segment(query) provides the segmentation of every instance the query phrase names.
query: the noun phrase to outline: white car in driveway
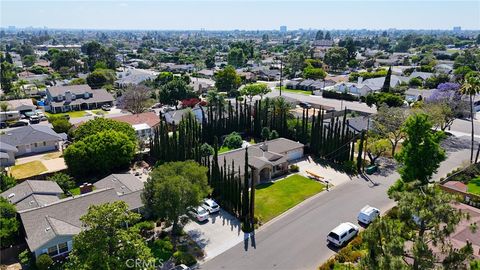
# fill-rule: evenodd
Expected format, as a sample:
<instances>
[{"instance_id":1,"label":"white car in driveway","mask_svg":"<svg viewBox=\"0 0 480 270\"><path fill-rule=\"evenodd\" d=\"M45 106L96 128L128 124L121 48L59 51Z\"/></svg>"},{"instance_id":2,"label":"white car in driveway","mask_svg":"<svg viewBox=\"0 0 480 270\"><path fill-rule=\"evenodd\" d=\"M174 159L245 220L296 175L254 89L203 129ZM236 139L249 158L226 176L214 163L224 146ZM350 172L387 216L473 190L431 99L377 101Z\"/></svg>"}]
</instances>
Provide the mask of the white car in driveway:
<instances>
[{"instance_id":1,"label":"white car in driveway","mask_svg":"<svg viewBox=\"0 0 480 270\"><path fill-rule=\"evenodd\" d=\"M374 207L367 205L360 210L357 219L359 222L367 225L374 221L380 214L380 210Z\"/></svg>"},{"instance_id":2,"label":"white car in driveway","mask_svg":"<svg viewBox=\"0 0 480 270\"><path fill-rule=\"evenodd\" d=\"M197 207L188 209L190 210L187 212L194 218L198 221L201 222L208 220L209 214L207 210L200 206Z\"/></svg>"},{"instance_id":3,"label":"white car in driveway","mask_svg":"<svg viewBox=\"0 0 480 270\"><path fill-rule=\"evenodd\" d=\"M201 207L202 207L207 210L210 214L219 212L220 208L220 206L212 199L205 199L202 204Z\"/></svg>"},{"instance_id":4,"label":"white car in driveway","mask_svg":"<svg viewBox=\"0 0 480 270\"><path fill-rule=\"evenodd\" d=\"M328 234L327 239L327 243L330 243L338 247L342 246L354 237L356 236L359 230L358 226L354 225L355 224L348 222L346 222L341 224L336 227Z\"/></svg>"}]
</instances>

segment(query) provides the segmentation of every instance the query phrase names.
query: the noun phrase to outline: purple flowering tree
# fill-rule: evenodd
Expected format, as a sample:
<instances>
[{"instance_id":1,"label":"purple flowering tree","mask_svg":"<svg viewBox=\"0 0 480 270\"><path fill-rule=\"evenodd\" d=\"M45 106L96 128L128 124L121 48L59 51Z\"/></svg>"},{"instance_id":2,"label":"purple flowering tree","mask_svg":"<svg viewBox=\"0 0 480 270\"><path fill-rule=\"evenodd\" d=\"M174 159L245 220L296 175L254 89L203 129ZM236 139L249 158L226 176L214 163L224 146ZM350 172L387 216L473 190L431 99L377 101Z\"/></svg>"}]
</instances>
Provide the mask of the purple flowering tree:
<instances>
[{"instance_id":1,"label":"purple flowering tree","mask_svg":"<svg viewBox=\"0 0 480 270\"><path fill-rule=\"evenodd\" d=\"M468 115L468 102L462 98L460 90L461 84L448 82L439 84L429 97L425 100L425 104L426 108L432 115L436 122L436 126L442 130L445 130L450 127L453 122L456 118L462 118Z\"/></svg>"}]
</instances>

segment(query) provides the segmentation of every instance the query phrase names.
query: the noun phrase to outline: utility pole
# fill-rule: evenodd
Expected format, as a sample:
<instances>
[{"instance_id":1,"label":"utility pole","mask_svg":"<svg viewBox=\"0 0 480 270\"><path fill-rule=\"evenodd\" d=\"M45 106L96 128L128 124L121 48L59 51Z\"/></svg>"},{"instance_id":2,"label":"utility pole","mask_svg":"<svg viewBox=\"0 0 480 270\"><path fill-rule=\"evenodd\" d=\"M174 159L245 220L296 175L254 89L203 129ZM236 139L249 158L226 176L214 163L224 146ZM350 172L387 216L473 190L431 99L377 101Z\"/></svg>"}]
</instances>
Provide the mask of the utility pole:
<instances>
[{"instance_id":1,"label":"utility pole","mask_svg":"<svg viewBox=\"0 0 480 270\"><path fill-rule=\"evenodd\" d=\"M363 162L362 167L362 171L365 172L365 164L367 148L368 133L369 131L370 118L371 117L367 116L367 129L365 134L365 138L363 150L364 152L363 151L364 156L362 162Z\"/></svg>"},{"instance_id":2,"label":"utility pole","mask_svg":"<svg viewBox=\"0 0 480 270\"><path fill-rule=\"evenodd\" d=\"M279 91L280 94L278 95L282 96L282 84L283 68L283 60L281 56L280 57L280 82L279 87L280 85L279 89L280 93Z\"/></svg>"}]
</instances>

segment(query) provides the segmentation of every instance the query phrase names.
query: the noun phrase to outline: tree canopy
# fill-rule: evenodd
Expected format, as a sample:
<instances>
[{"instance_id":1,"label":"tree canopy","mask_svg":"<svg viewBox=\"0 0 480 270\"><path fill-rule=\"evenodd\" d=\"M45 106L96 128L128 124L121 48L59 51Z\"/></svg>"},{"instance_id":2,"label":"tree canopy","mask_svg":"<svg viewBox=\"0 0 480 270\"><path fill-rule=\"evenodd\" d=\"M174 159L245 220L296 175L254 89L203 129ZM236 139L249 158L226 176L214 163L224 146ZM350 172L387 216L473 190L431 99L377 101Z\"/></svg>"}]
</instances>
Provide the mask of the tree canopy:
<instances>
[{"instance_id":1,"label":"tree canopy","mask_svg":"<svg viewBox=\"0 0 480 270\"><path fill-rule=\"evenodd\" d=\"M236 71L234 67L229 65L222 70L218 71L215 75L216 87L220 92L226 92L230 96L237 96L238 90L241 84L241 80L240 76L236 73Z\"/></svg>"},{"instance_id":2,"label":"tree canopy","mask_svg":"<svg viewBox=\"0 0 480 270\"><path fill-rule=\"evenodd\" d=\"M207 168L199 165L193 161L186 161L182 162L171 162L161 165L153 170L145 184L145 188L142 194L142 200L145 206L147 213L162 220L172 222L174 231L178 232L179 220L180 216L186 214L189 207L195 207L200 205L202 199L206 197L211 191L207 179Z\"/></svg>"},{"instance_id":3,"label":"tree canopy","mask_svg":"<svg viewBox=\"0 0 480 270\"><path fill-rule=\"evenodd\" d=\"M136 141L136 135L135 131L130 124L122 122L107 118L101 118L99 117L88 121L80 125L73 133L76 140L81 140L91 135L93 135L99 132L110 130L121 132L128 136L129 139L134 142Z\"/></svg>"},{"instance_id":4,"label":"tree canopy","mask_svg":"<svg viewBox=\"0 0 480 270\"><path fill-rule=\"evenodd\" d=\"M74 238L72 251L69 255L66 268L70 270L77 269L83 270L92 269L132 269L126 261L133 261L138 260L153 268L153 264L147 264L155 260L144 240L139 233L138 229L133 225L141 219L140 214L129 211L128 206L125 202L120 201L98 205L91 205L86 214L80 218L84 227L89 229L83 230L78 234Z\"/></svg>"},{"instance_id":5,"label":"tree canopy","mask_svg":"<svg viewBox=\"0 0 480 270\"><path fill-rule=\"evenodd\" d=\"M0 245L2 248L10 245L15 242L15 239L17 235L19 227L19 222L16 217L16 210L14 206L8 201L4 198L0 196Z\"/></svg>"},{"instance_id":6,"label":"tree canopy","mask_svg":"<svg viewBox=\"0 0 480 270\"><path fill-rule=\"evenodd\" d=\"M112 130L105 130L86 137L81 140L75 142L68 147L64 152L64 158L70 172L76 175L85 176L91 174L105 174L113 170L128 167L135 154L136 144L125 133Z\"/></svg>"},{"instance_id":7,"label":"tree canopy","mask_svg":"<svg viewBox=\"0 0 480 270\"><path fill-rule=\"evenodd\" d=\"M177 107L179 101L184 99L196 97L196 95L191 88L183 79L178 77L174 77L173 79L160 87L159 97L159 101L164 104L171 105Z\"/></svg>"}]
</instances>

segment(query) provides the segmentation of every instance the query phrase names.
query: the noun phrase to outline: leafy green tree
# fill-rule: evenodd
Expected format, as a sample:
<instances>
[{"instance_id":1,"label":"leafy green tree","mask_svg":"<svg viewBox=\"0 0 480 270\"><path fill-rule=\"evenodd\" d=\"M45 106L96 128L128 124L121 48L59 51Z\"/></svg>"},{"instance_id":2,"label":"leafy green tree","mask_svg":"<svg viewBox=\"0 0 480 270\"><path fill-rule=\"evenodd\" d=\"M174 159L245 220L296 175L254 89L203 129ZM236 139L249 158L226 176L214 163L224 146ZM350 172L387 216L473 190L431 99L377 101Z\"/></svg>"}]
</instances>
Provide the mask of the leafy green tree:
<instances>
[{"instance_id":1,"label":"leafy green tree","mask_svg":"<svg viewBox=\"0 0 480 270\"><path fill-rule=\"evenodd\" d=\"M324 34L322 30L318 30L316 34L316 35L315 39L318 40L323 40L324 38Z\"/></svg>"},{"instance_id":2,"label":"leafy green tree","mask_svg":"<svg viewBox=\"0 0 480 270\"><path fill-rule=\"evenodd\" d=\"M181 216L187 213L189 207L195 207L200 205L202 199L206 197L211 191L207 179L207 168L199 165L193 161L186 161L182 162L174 162L166 163L154 169L151 173L145 185L144 191L142 194L142 200L145 206L146 212L156 218L173 223L173 232L179 233L179 220Z\"/></svg>"},{"instance_id":3,"label":"leafy green tree","mask_svg":"<svg viewBox=\"0 0 480 270\"><path fill-rule=\"evenodd\" d=\"M365 150L370 160L370 165L375 165L376 160L385 153L391 149L391 145L389 140L387 139L383 139L377 136L373 135L368 137L366 148Z\"/></svg>"},{"instance_id":4,"label":"leafy green tree","mask_svg":"<svg viewBox=\"0 0 480 270\"><path fill-rule=\"evenodd\" d=\"M55 173L55 174L47 178L48 181L53 181L57 183L64 192L65 193L74 188L76 187L75 182L72 177L65 173L58 172L60 173Z\"/></svg>"},{"instance_id":5,"label":"leafy green tree","mask_svg":"<svg viewBox=\"0 0 480 270\"><path fill-rule=\"evenodd\" d=\"M294 77L297 72L303 71L306 65L305 60L305 56L302 52L296 51L292 51L291 53L290 51L286 58L286 69L290 72L289 77Z\"/></svg>"},{"instance_id":6,"label":"leafy green tree","mask_svg":"<svg viewBox=\"0 0 480 270\"><path fill-rule=\"evenodd\" d=\"M251 103L252 103L253 97L257 95L263 95L269 92L270 90L267 84L263 83L255 83L251 84L248 84L243 87L240 91L240 94L249 98L250 102Z\"/></svg>"},{"instance_id":7,"label":"leafy green tree","mask_svg":"<svg viewBox=\"0 0 480 270\"><path fill-rule=\"evenodd\" d=\"M372 105L376 105L378 107L382 105L386 105L389 107L401 107L404 103L404 99L399 95L391 93L379 92L375 92L377 93L369 93L366 97L366 104L371 107Z\"/></svg>"},{"instance_id":8,"label":"leafy green tree","mask_svg":"<svg viewBox=\"0 0 480 270\"><path fill-rule=\"evenodd\" d=\"M75 70L78 66L79 54L75 51L74 50L62 51L55 49L50 49L47 54L46 57L51 60L51 67L58 71L63 68L70 70L74 69Z\"/></svg>"},{"instance_id":9,"label":"leafy green tree","mask_svg":"<svg viewBox=\"0 0 480 270\"><path fill-rule=\"evenodd\" d=\"M231 48L229 52L227 58L227 60L228 64L233 66L237 68L243 67L246 63L246 58L242 49L240 48Z\"/></svg>"},{"instance_id":10,"label":"leafy green tree","mask_svg":"<svg viewBox=\"0 0 480 270\"><path fill-rule=\"evenodd\" d=\"M326 52L324 62L333 70L339 70L343 68L345 68L347 62L348 50L342 47L335 47L330 49Z\"/></svg>"},{"instance_id":11,"label":"leafy green tree","mask_svg":"<svg viewBox=\"0 0 480 270\"><path fill-rule=\"evenodd\" d=\"M324 79L327 75L325 71L321 68L315 68L311 66L307 66L303 71L303 77L307 79L314 79L312 80Z\"/></svg>"},{"instance_id":12,"label":"leafy green tree","mask_svg":"<svg viewBox=\"0 0 480 270\"><path fill-rule=\"evenodd\" d=\"M112 130L123 133L128 136L131 141L136 142L136 135L135 131L130 124L122 122L107 118L95 118L84 123L79 126L73 133L76 140L81 140L91 135L104 131Z\"/></svg>"},{"instance_id":13,"label":"leafy green tree","mask_svg":"<svg viewBox=\"0 0 480 270\"><path fill-rule=\"evenodd\" d=\"M12 176L9 175L4 172L0 173L0 193L5 191L15 186L17 183L16 179Z\"/></svg>"},{"instance_id":14,"label":"leafy green tree","mask_svg":"<svg viewBox=\"0 0 480 270\"><path fill-rule=\"evenodd\" d=\"M216 88L221 92L227 92L228 96L234 97L238 95L238 89L241 84L241 79L239 75L237 74L235 68L230 65L219 71L215 74Z\"/></svg>"},{"instance_id":15,"label":"leafy green tree","mask_svg":"<svg viewBox=\"0 0 480 270\"><path fill-rule=\"evenodd\" d=\"M0 74L0 79L1 87L5 93L8 93L12 90L13 86L13 81L14 81L16 77L16 73L15 73L13 64L11 64L6 61L5 61L1 63Z\"/></svg>"},{"instance_id":16,"label":"leafy green tree","mask_svg":"<svg viewBox=\"0 0 480 270\"><path fill-rule=\"evenodd\" d=\"M115 72L113 70L107 69L97 69L87 76L86 80L88 85L93 89L98 89L108 85L113 85L114 82L116 78Z\"/></svg>"},{"instance_id":17,"label":"leafy green tree","mask_svg":"<svg viewBox=\"0 0 480 270\"><path fill-rule=\"evenodd\" d=\"M177 108L179 101L184 99L191 98L196 96L192 89L185 81L175 76L173 80L167 83L160 88L159 96L159 100L161 103L175 106Z\"/></svg>"},{"instance_id":18,"label":"leafy green tree","mask_svg":"<svg viewBox=\"0 0 480 270\"><path fill-rule=\"evenodd\" d=\"M34 55L27 55L22 58L22 64L23 62L24 66L29 67L33 66L33 64L34 64L36 60L36 56Z\"/></svg>"},{"instance_id":19,"label":"leafy green tree","mask_svg":"<svg viewBox=\"0 0 480 270\"><path fill-rule=\"evenodd\" d=\"M272 130L270 134L270 135L269 139L271 140L279 138L279 135L277 131L276 130Z\"/></svg>"},{"instance_id":20,"label":"leafy green tree","mask_svg":"<svg viewBox=\"0 0 480 270\"><path fill-rule=\"evenodd\" d=\"M90 269L118 269L120 270L133 268L126 262L130 261L134 262L137 260L147 266L147 269L153 268L153 263L154 258L151 253L144 240L139 233L139 229L132 225L138 222L141 218L140 214L129 211L128 205L122 201L118 201L99 205L94 205L90 206L87 213L80 218L84 228L89 228L82 231L74 237L72 252L69 255L66 269L72 270L75 269L85 270Z\"/></svg>"},{"instance_id":21,"label":"leafy green tree","mask_svg":"<svg viewBox=\"0 0 480 270\"><path fill-rule=\"evenodd\" d=\"M347 37L345 41L343 46L347 51L347 58L348 60L352 60L356 58L357 48L356 48L354 40L350 37Z\"/></svg>"},{"instance_id":22,"label":"leafy green tree","mask_svg":"<svg viewBox=\"0 0 480 270\"><path fill-rule=\"evenodd\" d=\"M75 175L84 176L91 174L104 174L116 169L124 168L128 167L134 156L136 147L135 142L124 133L111 130L106 130L86 137L79 141L77 141L70 145L64 152L64 158L69 170Z\"/></svg>"},{"instance_id":23,"label":"leafy green tree","mask_svg":"<svg viewBox=\"0 0 480 270\"><path fill-rule=\"evenodd\" d=\"M380 218L372 223L362 236L367 248L367 253L360 263L360 269L412 269L416 270L425 269L438 269L441 264L448 269L466 269L465 266L472 257L472 245L468 244L460 249L454 249L449 238L461 220L466 218L466 214L457 209L452 207L453 197L435 187L425 187L413 191L396 193L395 196L398 202L398 216L394 218Z\"/></svg>"},{"instance_id":24,"label":"leafy green tree","mask_svg":"<svg viewBox=\"0 0 480 270\"><path fill-rule=\"evenodd\" d=\"M53 262L52 258L47 254L41 254L36 260L36 266L38 270L48 270L52 266Z\"/></svg>"},{"instance_id":25,"label":"leafy green tree","mask_svg":"<svg viewBox=\"0 0 480 270\"><path fill-rule=\"evenodd\" d=\"M8 201L4 198L0 196L0 246L3 248L8 246L14 243L17 236L18 236L19 222L16 217L16 210L14 206Z\"/></svg>"},{"instance_id":26,"label":"leafy green tree","mask_svg":"<svg viewBox=\"0 0 480 270\"><path fill-rule=\"evenodd\" d=\"M215 58L214 54L210 54L210 53L206 56L205 60L205 64L206 68L211 69L215 67Z\"/></svg>"},{"instance_id":27,"label":"leafy green tree","mask_svg":"<svg viewBox=\"0 0 480 270\"><path fill-rule=\"evenodd\" d=\"M206 97L208 104L214 106L218 107L222 107L226 103L224 95L213 89L214 90L209 90Z\"/></svg>"},{"instance_id":28,"label":"leafy green tree","mask_svg":"<svg viewBox=\"0 0 480 270\"><path fill-rule=\"evenodd\" d=\"M155 82L157 86L161 86L168 83L168 82L172 81L174 77L172 72L160 72L155 80Z\"/></svg>"},{"instance_id":29,"label":"leafy green tree","mask_svg":"<svg viewBox=\"0 0 480 270\"><path fill-rule=\"evenodd\" d=\"M70 85L80 85L87 84L87 82L85 78L75 78L71 80L69 84Z\"/></svg>"},{"instance_id":30,"label":"leafy green tree","mask_svg":"<svg viewBox=\"0 0 480 270\"><path fill-rule=\"evenodd\" d=\"M423 85L423 81L419 78L415 77L409 80L409 86L412 87L421 87Z\"/></svg>"},{"instance_id":31,"label":"leafy green tree","mask_svg":"<svg viewBox=\"0 0 480 270\"><path fill-rule=\"evenodd\" d=\"M64 117L58 116L50 116L49 119L49 121L52 125L55 132L60 133L68 133L69 131L73 126L69 121L69 120Z\"/></svg>"},{"instance_id":32,"label":"leafy green tree","mask_svg":"<svg viewBox=\"0 0 480 270\"><path fill-rule=\"evenodd\" d=\"M470 108L471 130L471 154L470 159L471 163L473 163L474 141L474 108L473 102L474 96L480 93L480 73L476 72L472 72L468 74L467 74L464 82L460 90L461 94L468 95L470 99Z\"/></svg>"},{"instance_id":33,"label":"leafy green tree","mask_svg":"<svg viewBox=\"0 0 480 270\"><path fill-rule=\"evenodd\" d=\"M236 132L232 132L226 137L223 143L223 146L225 146L229 148L230 149L237 149L242 147L243 141L241 136Z\"/></svg>"},{"instance_id":34,"label":"leafy green tree","mask_svg":"<svg viewBox=\"0 0 480 270\"><path fill-rule=\"evenodd\" d=\"M377 111L377 114L374 115L372 119L372 129L381 137L389 140L391 145L391 155L395 157L395 153L398 143L405 138L405 134L403 128L402 130L403 125L408 117L408 112L406 109L394 107L390 108L386 106L380 106Z\"/></svg>"},{"instance_id":35,"label":"leafy green tree","mask_svg":"<svg viewBox=\"0 0 480 270\"><path fill-rule=\"evenodd\" d=\"M200 148L201 156L204 157L208 157L214 154L214 150L212 146L207 143L203 143Z\"/></svg>"},{"instance_id":36,"label":"leafy green tree","mask_svg":"<svg viewBox=\"0 0 480 270\"><path fill-rule=\"evenodd\" d=\"M327 40L331 40L332 38L331 39L331 34L328 30L325 35L325 39Z\"/></svg>"},{"instance_id":37,"label":"leafy green tree","mask_svg":"<svg viewBox=\"0 0 480 270\"><path fill-rule=\"evenodd\" d=\"M408 182L419 181L421 185L426 185L437 170L440 164L446 157L445 152L439 144L442 137L443 133L439 132L435 132L432 130L433 124L427 115L419 113L410 116L406 121L403 130L407 136L402 144L402 150L394 157L400 164L399 172L403 182Z\"/></svg>"}]
</instances>

